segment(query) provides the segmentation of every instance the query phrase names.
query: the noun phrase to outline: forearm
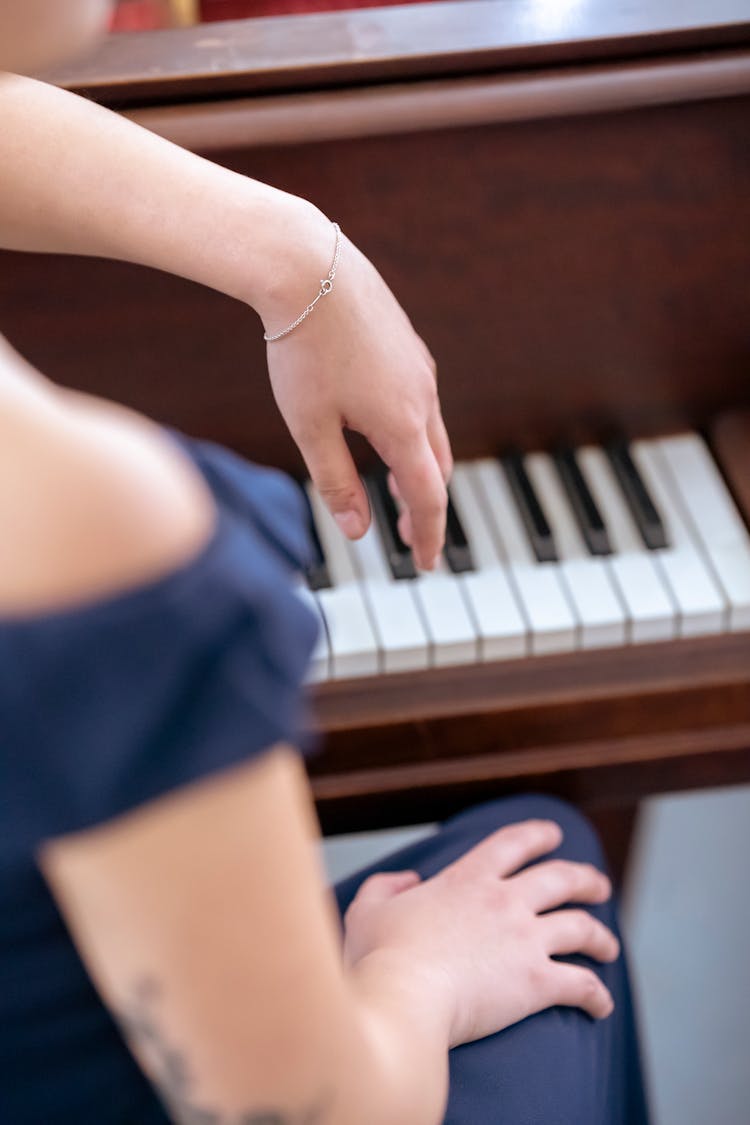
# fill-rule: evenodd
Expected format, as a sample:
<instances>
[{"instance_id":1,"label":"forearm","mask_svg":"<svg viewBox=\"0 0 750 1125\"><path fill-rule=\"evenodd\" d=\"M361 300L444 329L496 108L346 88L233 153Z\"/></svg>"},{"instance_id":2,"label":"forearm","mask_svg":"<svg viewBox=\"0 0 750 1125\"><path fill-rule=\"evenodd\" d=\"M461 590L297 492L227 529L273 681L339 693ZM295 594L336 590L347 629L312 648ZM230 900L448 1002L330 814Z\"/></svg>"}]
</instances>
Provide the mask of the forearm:
<instances>
[{"instance_id":1,"label":"forearm","mask_svg":"<svg viewBox=\"0 0 750 1125\"><path fill-rule=\"evenodd\" d=\"M296 1022L281 1039L266 1035L261 1043L244 1040L241 1034L226 1036L218 1026L213 1029L211 1059L191 1048L184 1023L159 985L161 978L153 975L136 988L127 1002L113 1005L119 1024L175 1125L188 1125L202 1114L221 1125L240 1120L249 1122L272 1120L281 1125L423 1125L439 1125L443 1121L448 1085L448 1059L446 1046L427 1010L415 1009L408 988L383 986L374 979L345 997L340 995L341 1005L329 1003L327 1022L312 1028L302 1007ZM221 1023L241 1027L243 1021L224 1005Z\"/></svg>"},{"instance_id":2,"label":"forearm","mask_svg":"<svg viewBox=\"0 0 750 1125\"><path fill-rule=\"evenodd\" d=\"M152 956L147 977L135 978L115 996L102 978L98 982L140 1063L176 1125L188 1125L202 1113L217 1123L274 1121L286 1125L439 1125L443 1121L448 1090L448 1022L429 980L420 980L419 966L393 964L385 954L377 953L366 956L353 972L343 972L326 957L315 982L287 980L282 991L277 982L228 995L216 973L199 958L190 993L175 990L172 967ZM206 996L200 995L201 973L208 969L213 982ZM291 1018L278 1020L279 1009L289 1008ZM199 1029L195 1026L194 1012L201 1011Z\"/></svg>"},{"instance_id":3,"label":"forearm","mask_svg":"<svg viewBox=\"0 0 750 1125\"><path fill-rule=\"evenodd\" d=\"M289 1125L439 1125L446 1093L448 1028L437 987L414 958L378 950L362 957L354 969L344 967L338 939L338 918L321 879L315 818L302 763L287 747L277 747L263 757L196 786L188 786L122 818L49 844L39 858L84 960L103 997L122 1024L132 1048L178 1125L197 1120L200 1112L218 1122L274 1120ZM123 519L122 505L115 509L118 526Z\"/></svg>"},{"instance_id":4,"label":"forearm","mask_svg":"<svg viewBox=\"0 0 750 1125\"><path fill-rule=\"evenodd\" d=\"M0 80L0 246L18 250L80 254L135 262L186 277L244 301L256 309L265 321L280 319L300 299L303 306L316 279L327 271L334 240L327 219L306 201L213 164L80 97L28 78L4 74Z\"/></svg>"}]
</instances>

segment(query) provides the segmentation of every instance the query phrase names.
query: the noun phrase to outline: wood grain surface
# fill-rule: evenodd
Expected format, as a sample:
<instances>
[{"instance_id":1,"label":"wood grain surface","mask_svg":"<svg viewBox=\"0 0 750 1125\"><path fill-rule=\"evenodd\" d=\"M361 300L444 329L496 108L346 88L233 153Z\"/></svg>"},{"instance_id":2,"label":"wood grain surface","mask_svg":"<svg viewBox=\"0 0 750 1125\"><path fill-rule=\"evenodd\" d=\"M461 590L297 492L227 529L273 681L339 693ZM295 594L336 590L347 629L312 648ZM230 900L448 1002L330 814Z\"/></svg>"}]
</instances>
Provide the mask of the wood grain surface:
<instances>
[{"instance_id":1,"label":"wood grain surface","mask_svg":"<svg viewBox=\"0 0 750 1125\"><path fill-rule=\"evenodd\" d=\"M750 30L750 12L744 0L590 0L585 4L541 4L532 0L461 0L298 16L237 20L189 28L109 36L93 56L51 73L50 79L119 106L172 101L189 97L218 97L239 91L296 90L369 81L411 80L428 75L478 73L483 71L608 59L641 57L679 50L701 50L747 43Z\"/></svg>"}]
</instances>

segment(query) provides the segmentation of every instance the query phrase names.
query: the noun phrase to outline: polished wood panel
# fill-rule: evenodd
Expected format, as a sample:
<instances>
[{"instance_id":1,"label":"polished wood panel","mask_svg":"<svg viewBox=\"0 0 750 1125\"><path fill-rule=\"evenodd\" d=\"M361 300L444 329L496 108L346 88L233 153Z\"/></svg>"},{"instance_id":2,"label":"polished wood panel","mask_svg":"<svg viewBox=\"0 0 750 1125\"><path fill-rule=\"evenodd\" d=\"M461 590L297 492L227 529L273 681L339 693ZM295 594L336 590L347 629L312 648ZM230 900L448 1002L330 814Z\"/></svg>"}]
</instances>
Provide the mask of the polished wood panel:
<instances>
[{"instance_id":1,"label":"polished wood panel","mask_svg":"<svg viewBox=\"0 0 750 1125\"><path fill-rule=\"evenodd\" d=\"M703 424L727 408L750 403L745 322L750 300L747 201L750 196L749 98L739 98L572 118L234 151L221 156L228 165L314 199L372 256L438 358L443 404L458 457L479 456L511 438L527 446L600 436L616 425L638 434ZM44 370L60 380L124 399L160 419L226 442L257 459L299 472L301 465L268 391L260 322L242 305L175 278L125 265L72 259L3 255L1 297L7 334Z\"/></svg>"},{"instance_id":2,"label":"polished wood panel","mask_svg":"<svg viewBox=\"0 0 750 1125\"><path fill-rule=\"evenodd\" d=\"M371 695L359 714L354 701L348 700L344 719L326 687L320 692L319 711L327 737L323 753L311 763L314 789L325 827L342 831L361 823L366 817L429 820L461 805L468 792L492 794L521 786L552 788L578 798L631 801L652 791L657 766L668 788L684 788L694 762L716 754L717 775L727 781L733 769L750 777L750 635L741 635L544 658L441 672L429 686L414 676L403 676L393 690L405 702L399 713L392 699L381 708L377 680L352 686L355 699ZM344 683L331 686L347 695ZM412 693L420 703L406 705Z\"/></svg>"},{"instance_id":3,"label":"polished wood panel","mask_svg":"<svg viewBox=\"0 0 750 1125\"><path fill-rule=\"evenodd\" d=\"M747 43L750 17L745 0L589 0L587 4L561 5L559 10L527 0L465 0L353 11L231 21L217 25L110 37L93 57L52 73L52 79L118 106L254 91L313 88L376 80L412 79L437 74L455 74L649 55L665 51L705 49Z\"/></svg>"},{"instance_id":4,"label":"polished wood panel","mask_svg":"<svg viewBox=\"0 0 750 1125\"><path fill-rule=\"evenodd\" d=\"M710 429L710 438L720 463L724 467L725 477L741 511L750 515L750 412L737 411L725 414L716 419ZM750 384L750 364L748 364L747 379Z\"/></svg>"},{"instance_id":5,"label":"polished wood panel","mask_svg":"<svg viewBox=\"0 0 750 1125\"><path fill-rule=\"evenodd\" d=\"M219 103L192 102L130 110L125 114L137 123L182 146L204 154L274 145L304 144L450 128L606 113L657 105L692 102L750 94L750 52L741 50L720 53L702 53L696 58L548 69L540 72L422 81L417 88L406 83L226 100Z\"/></svg>"}]
</instances>

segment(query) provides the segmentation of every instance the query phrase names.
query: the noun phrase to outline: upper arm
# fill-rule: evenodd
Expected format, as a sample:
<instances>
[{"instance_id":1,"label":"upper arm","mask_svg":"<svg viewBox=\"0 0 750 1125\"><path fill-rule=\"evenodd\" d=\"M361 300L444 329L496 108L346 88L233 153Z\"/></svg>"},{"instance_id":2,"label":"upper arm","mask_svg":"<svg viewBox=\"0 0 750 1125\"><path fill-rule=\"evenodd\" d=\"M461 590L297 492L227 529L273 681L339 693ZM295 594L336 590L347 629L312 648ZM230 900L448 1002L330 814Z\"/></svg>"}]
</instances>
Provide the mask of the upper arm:
<instances>
[{"instance_id":1,"label":"upper arm","mask_svg":"<svg viewBox=\"0 0 750 1125\"><path fill-rule=\"evenodd\" d=\"M269 1107L291 1107L305 1114L288 1118L295 1125L316 1122L341 1050L348 996L336 938L336 927L317 861L315 819L302 766L294 750L279 745L258 758L185 785L95 827L50 840L38 852L39 863L93 979L178 1121L196 1119L189 1106L217 1113L256 1113ZM16 530L0 584L0 612L37 613L116 593L176 568L199 548L215 519L213 500L192 464L153 426L121 409L75 395L61 407L47 399L0 448L0 511L11 512ZM3 486L5 457L33 483L20 499Z\"/></svg>"},{"instance_id":2,"label":"upper arm","mask_svg":"<svg viewBox=\"0 0 750 1125\"><path fill-rule=\"evenodd\" d=\"M326 1075L333 1075L346 999L331 903L327 901L314 844L316 829L303 770L296 753L279 746L254 762L175 792L103 826L47 844L39 861L98 989L122 1023L134 1050L178 1121L193 1120L186 1109L233 1113L291 1109L313 1123L328 1094Z\"/></svg>"},{"instance_id":3,"label":"upper arm","mask_svg":"<svg viewBox=\"0 0 750 1125\"><path fill-rule=\"evenodd\" d=\"M57 391L23 367L19 357L0 355L0 376L11 376L0 400L0 512L5 526L14 530L4 541L0 574L0 614L15 616L68 608L117 593L171 571L190 559L210 535L215 519L215 502L198 471L157 426L121 407L83 395Z\"/></svg>"}]
</instances>

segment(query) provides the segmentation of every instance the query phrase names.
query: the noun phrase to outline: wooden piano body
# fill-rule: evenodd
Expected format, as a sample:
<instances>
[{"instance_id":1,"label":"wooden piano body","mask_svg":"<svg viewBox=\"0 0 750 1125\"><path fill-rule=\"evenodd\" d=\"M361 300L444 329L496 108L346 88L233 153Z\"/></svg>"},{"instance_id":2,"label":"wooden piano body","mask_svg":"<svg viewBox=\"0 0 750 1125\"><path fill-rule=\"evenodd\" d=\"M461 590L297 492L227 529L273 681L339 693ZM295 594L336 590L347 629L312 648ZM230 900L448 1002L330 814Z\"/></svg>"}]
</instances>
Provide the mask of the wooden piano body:
<instances>
[{"instance_id":1,"label":"wooden piano body","mask_svg":"<svg viewBox=\"0 0 750 1125\"><path fill-rule=\"evenodd\" d=\"M616 428L634 436L713 426L724 415L713 446L750 521L750 387L750 14L742 0L695 3L596 0L585 6L471 1L219 24L185 30L114 37L95 58L54 77L217 161L316 201L372 257L438 358L444 412L458 458L492 455L508 440L528 448L601 438ZM588 806L613 834L629 820L615 813L648 793L750 779L750 633L725 635L326 684L315 702L327 743L310 768L324 831L333 832L433 819L475 800L522 788L554 790ZM243 306L189 283L135 267L89 260L5 255L0 262L0 298L5 332L40 368L59 380L126 401L165 422L227 443L254 458L300 474L302 464L273 404L265 376L260 324Z\"/></svg>"}]
</instances>

